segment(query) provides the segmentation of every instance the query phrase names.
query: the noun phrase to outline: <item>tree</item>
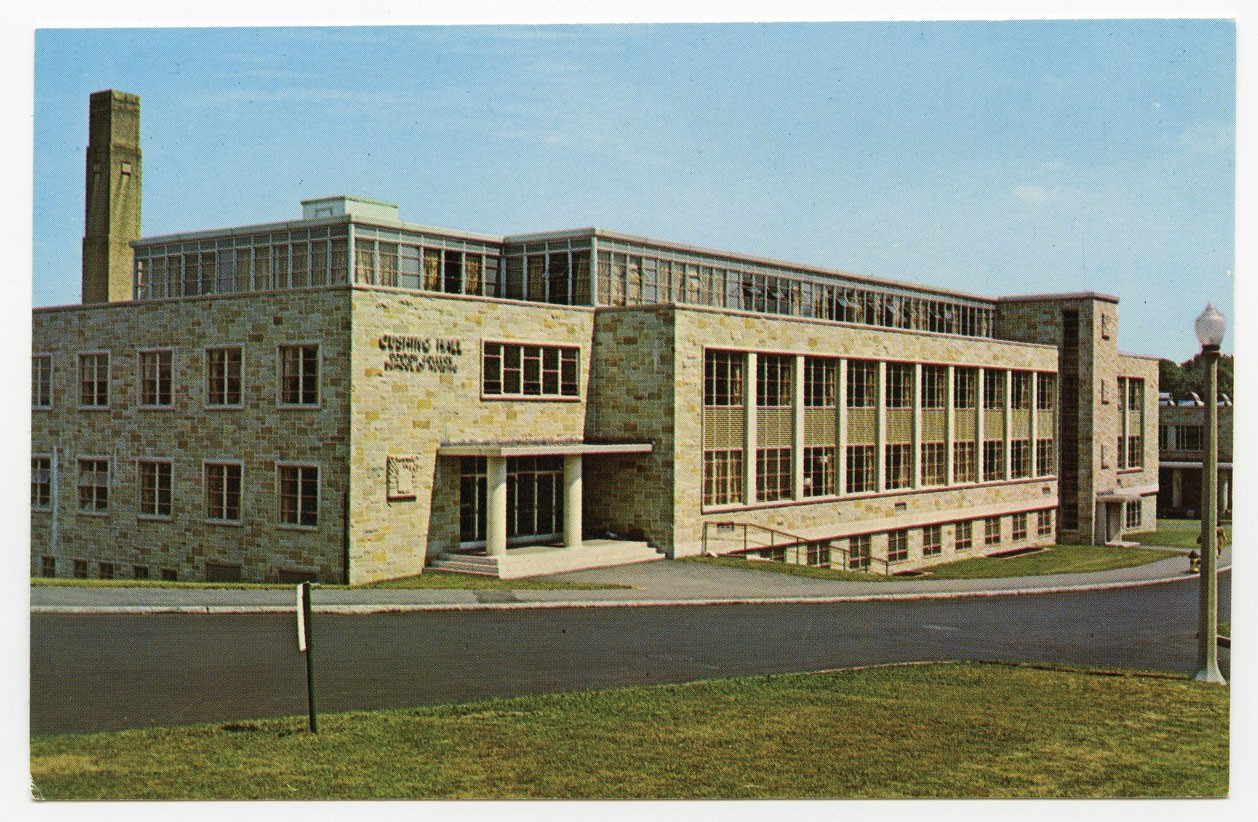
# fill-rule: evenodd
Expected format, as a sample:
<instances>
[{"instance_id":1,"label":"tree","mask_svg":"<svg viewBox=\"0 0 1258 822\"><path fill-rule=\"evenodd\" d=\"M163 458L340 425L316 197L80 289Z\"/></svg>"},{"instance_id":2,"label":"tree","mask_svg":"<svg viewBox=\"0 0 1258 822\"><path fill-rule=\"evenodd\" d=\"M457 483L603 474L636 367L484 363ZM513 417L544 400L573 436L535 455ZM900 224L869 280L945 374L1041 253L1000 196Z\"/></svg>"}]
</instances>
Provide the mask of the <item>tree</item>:
<instances>
[{"instance_id":1,"label":"tree","mask_svg":"<svg viewBox=\"0 0 1258 822\"><path fill-rule=\"evenodd\" d=\"M1185 398L1189 392L1195 392L1199 397L1204 397L1208 389L1208 375L1205 362L1200 353L1179 365L1164 359L1159 361L1159 391L1170 392L1177 398ZM1234 357L1230 355L1221 355L1218 364L1218 391L1234 399Z\"/></svg>"}]
</instances>

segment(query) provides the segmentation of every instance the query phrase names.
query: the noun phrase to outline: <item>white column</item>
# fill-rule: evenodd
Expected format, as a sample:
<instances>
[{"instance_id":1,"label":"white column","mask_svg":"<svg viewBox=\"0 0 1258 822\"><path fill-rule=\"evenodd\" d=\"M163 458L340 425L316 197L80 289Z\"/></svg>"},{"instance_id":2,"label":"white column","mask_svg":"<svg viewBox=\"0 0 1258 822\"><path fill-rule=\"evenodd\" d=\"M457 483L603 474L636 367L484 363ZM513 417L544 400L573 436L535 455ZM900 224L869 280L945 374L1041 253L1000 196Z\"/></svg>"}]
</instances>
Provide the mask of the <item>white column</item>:
<instances>
[{"instance_id":1,"label":"white column","mask_svg":"<svg viewBox=\"0 0 1258 822\"><path fill-rule=\"evenodd\" d=\"M1180 509L1183 503L1182 494L1182 469L1176 468L1171 469L1171 481L1172 507L1176 509Z\"/></svg>"},{"instance_id":2,"label":"white column","mask_svg":"<svg viewBox=\"0 0 1258 822\"><path fill-rule=\"evenodd\" d=\"M950 486L955 483L955 475L954 454L956 438L955 389L955 366L949 365L947 369L947 375L945 419L945 449L946 483Z\"/></svg>"},{"instance_id":3,"label":"white column","mask_svg":"<svg viewBox=\"0 0 1258 822\"><path fill-rule=\"evenodd\" d=\"M746 356L746 370L744 382L745 416L744 498L746 504L754 504L756 500L756 462L758 439L758 407L757 394L758 362L756 352L748 352Z\"/></svg>"},{"instance_id":4,"label":"white column","mask_svg":"<svg viewBox=\"0 0 1258 822\"><path fill-rule=\"evenodd\" d=\"M878 360L876 396L876 434L875 457L875 489L877 493L883 493L886 489L885 454L886 448L886 424L887 362Z\"/></svg>"},{"instance_id":5,"label":"white column","mask_svg":"<svg viewBox=\"0 0 1258 822\"><path fill-rule=\"evenodd\" d=\"M976 421L975 476L975 482L983 482L985 464L984 455L985 427L985 418L986 410L984 406L985 390L985 368L976 368L976 384L975 399Z\"/></svg>"},{"instance_id":6,"label":"white column","mask_svg":"<svg viewBox=\"0 0 1258 822\"><path fill-rule=\"evenodd\" d=\"M579 548L582 544L583 520L582 514L583 494L583 456L577 455L565 455L563 459L564 498L563 542L565 548Z\"/></svg>"},{"instance_id":7,"label":"white column","mask_svg":"<svg viewBox=\"0 0 1258 822\"><path fill-rule=\"evenodd\" d=\"M804 466L804 435L805 413L804 405L805 399L804 385L805 359L804 355L796 355L793 359L792 387L793 391L792 403L793 421L792 466L794 499L799 500L804 498L803 478Z\"/></svg>"},{"instance_id":8,"label":"white column","mask_svg":"<svg viewBox=\"0 0 1258 822\"><path fill-rule=\"evenodd\" d=\"M840 358L837 365L836 410L836 438L835 493L840 496L846 495L846 454L848 437L847 432L847 417L846 410L848 377L847 372L848 359Z\"/></svg>"},{"instance_id":9,"label":"white column","mask_svg":"<svg viewBox=\"0 0 1258 822\"><path fill-rule=\"evenodd\" d=\"M1006 369L1004 383L1004 466L1003 479L1007 481L1012 478L1012 468L1011 449L1012 437L1011 433L1012 425L1012 370Z\"/></svg>"},{"instance_id":10,"label":"white column","mask_svg":"<svg viewBox=\"0 0 1258 822\"><path fill-rule=\"evenodd\" d=\"M507 462L505 457L497 457L489 456L487 460L487 504L486 553L490 556L505 556L507 541Z\"/></svg>"},{"instance_id":11,"label":"white column","mask_svg":"<svg viewBox=\"0 0 1258 822\"><path fill-rule=\"evenodd\" d=\"M914 386L912 400L912 454L911 458L912 472L912 488L921 488L922 482L921 460L922 420L922 381L923 365L919 362L914 364Z\"/></svg>"}]
</instances>

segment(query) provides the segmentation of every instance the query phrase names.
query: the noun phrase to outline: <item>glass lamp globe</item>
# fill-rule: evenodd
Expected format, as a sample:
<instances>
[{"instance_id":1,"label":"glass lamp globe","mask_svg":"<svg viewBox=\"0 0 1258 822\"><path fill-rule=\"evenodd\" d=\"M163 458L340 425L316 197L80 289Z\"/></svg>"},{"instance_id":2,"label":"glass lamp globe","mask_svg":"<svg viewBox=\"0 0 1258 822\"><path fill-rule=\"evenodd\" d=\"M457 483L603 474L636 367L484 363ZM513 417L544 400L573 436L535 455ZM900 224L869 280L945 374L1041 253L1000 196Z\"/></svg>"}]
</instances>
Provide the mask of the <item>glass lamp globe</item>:
<instances>
[{"instance_id":1,"label":"glass lamp globe","mask_svg":"<svg viewBox=\"0 0 1258 822\"><path fill-rule=\"evenodd\" d=\"M1209 302L1195 322L1195 334L1203 347L1208 346L1219 347L1223 340L1226 328L1226 318Z\"/></svg>"}]
</instances>

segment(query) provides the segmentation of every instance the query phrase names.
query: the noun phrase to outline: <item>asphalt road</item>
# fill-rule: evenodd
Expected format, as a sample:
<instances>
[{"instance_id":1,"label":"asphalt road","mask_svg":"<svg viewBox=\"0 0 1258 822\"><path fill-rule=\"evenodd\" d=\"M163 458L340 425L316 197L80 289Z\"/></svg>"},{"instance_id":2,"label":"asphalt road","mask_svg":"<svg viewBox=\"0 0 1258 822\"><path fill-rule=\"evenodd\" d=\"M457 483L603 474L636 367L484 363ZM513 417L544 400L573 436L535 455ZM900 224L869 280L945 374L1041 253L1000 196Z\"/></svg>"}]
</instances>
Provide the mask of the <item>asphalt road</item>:
<instances>
[{"instance_id":1,"label":"asphalt road","mask_svg":"<svg viewBox=\"0 0 1258 822\"><path fill-rule=\"evenodd\" d=\"M495 696L678 682L711 677L823 669L899 661L959 659L1054 662L1185 672L1195 670L1197 583L1190 581L1144 587L1091 592L982 598L805 605L757 605L432 612L348 616L314 615L315 668L320 711L336 711L469 701ZM223 722L305 713L305 666L296 649L294 619L286 615L162 615L140 616L33 614L31 621L31 733L85 732L208 721ZM1230 572L1220 577L1221 612L1230 615ZM1220 648L1221 664L1227 675L1228 651Z\"/></svg>"}]
</instances>

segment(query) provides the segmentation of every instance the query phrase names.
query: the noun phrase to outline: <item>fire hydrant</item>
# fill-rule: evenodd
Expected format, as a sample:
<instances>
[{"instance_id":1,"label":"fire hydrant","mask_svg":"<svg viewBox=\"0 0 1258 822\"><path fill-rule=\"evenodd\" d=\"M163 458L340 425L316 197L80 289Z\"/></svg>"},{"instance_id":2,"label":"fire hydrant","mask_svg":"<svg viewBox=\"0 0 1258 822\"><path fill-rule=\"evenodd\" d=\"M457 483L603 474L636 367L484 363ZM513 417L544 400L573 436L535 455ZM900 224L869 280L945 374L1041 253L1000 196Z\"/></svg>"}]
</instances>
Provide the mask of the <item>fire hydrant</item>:
<instances>
[{"instance_id":1,"label":"fire hydrant","mask_svg":"<svg viewBox=\"0 0 1258 822\"><path fill-rule=\"evenodd\" d=\"M1200 555L1196 550L1192 550L1188 555L1189 565L1189 573L1200 573Z\"/></svg>"}]
</instances>

